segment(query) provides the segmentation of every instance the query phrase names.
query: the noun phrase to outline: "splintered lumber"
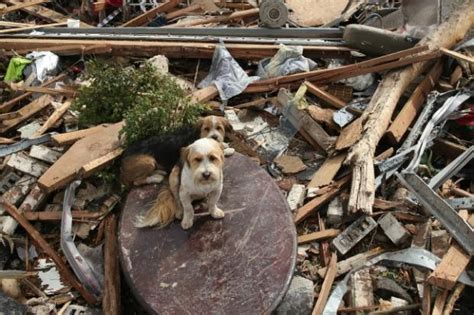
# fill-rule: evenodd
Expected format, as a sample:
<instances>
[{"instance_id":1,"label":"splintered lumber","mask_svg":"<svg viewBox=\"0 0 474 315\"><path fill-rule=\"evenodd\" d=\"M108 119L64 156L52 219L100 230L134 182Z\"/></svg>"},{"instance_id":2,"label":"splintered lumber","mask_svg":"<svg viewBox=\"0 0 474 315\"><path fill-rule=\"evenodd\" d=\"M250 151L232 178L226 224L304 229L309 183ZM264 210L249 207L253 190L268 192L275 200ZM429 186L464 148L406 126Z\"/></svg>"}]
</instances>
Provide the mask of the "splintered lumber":
<instances>
[{"instance_id":1,"label":"splintered lumber","mask_svg":"<svg viewBox=\"0 0 474 315\"><path fill-rule=\"evenodd\" d=\"M443 69L443 65L439 60L416 88L395 119L387 131L387 135L392 143L396 144L400 141L416 117L422 106L423 105L428 94L433 88L438 81Z\"/></svg>"},{"instance_id":2,"label":"splintered lumber","mask_svg":"<svg viewBox=\"0 0 474 315\"><path fill-rule=\"evenodd\" d=\"M347 159L353 169L352 182L348 207L350 212L361 211L371 215L375 191L374 154L378 143L387 129L394 110L400 98L410 83L430 66L430 62L418 62L401 70L389 72L381 81L369 104L361 117L364 123L362 135L355 145L351 147ZM456 8L447 20L437 27L436 31L427 36L420 41L419 45L427 45L433 50L441 47L450 48L463 39L474 23L474 1L468 0Z\"/></svg>"},{"instance_id":3,"label":"splintered lumber","mask_svg":"<svg viewBox=\"0 0 474 315\"><path fill-rule=\"evenodd\" d=\"M219 93L215 85L211 85L205 88L194 91L191 96L192 100L196 102L205 102L209 101L213 99L219 95Z\"/></svg>"},{"instance_id":4,"label":"splintered lumber","mask_svg":"<svg viewBox=\"0 0 474 315\"><path fill-rule=\"evenodd\" d=\"M359 117L348 125L343 128L338 138L337 138L335 146L336 150L342 150L351 146L361 137L363 130L363 118Z\"/></svg>"},{"instance_id":5,"label":"splintered lumber","mask_svg":"<svg viewBox=\"0 0 474 315\"><path fill-rule=\"evenodd\" d=\"M110 125L104 124L101 125L99 125L86 129L84 129L67 133L57 134L52 136L51 139L54 145L59 146L69 145L83 138L98 132L102 132Z\"/></svg>"},{"instance_id":6,"label":"splintered lumber","mask_svg":"<svg viewBox=\"0 0 474 315\"><path fill-rule=\"evenodd\" d=\"M30 211L22 213L26 220L31 221L62 221L62 211ZM81 210L73 210L71 212L73 220L93 220L98 219L104 214L99 212L93 212Z\"/></svg>"},{"instance_id":7,"label":"splintered lumber","mask_svg":"<svg viewBox=\"0 0 474 315\"><path fill-rule=\"evenodd\" d=\"M259 8L253 8L251 9L234 12L228 15L218 16L187 21L170 25L167 27L187 27L200 25L212 23L222 23L238 19L241 19L249 17L258 16L259 12Z\"/></svg>"},{"instance_id":8,"label":"splintered lumber","mask_svg":"<svg viewBox=\"0 0 474 315\"><path fill-rule=\"evenodd\" d=\"M41 127L41 128L36 131L33 135L32 137L38 137L41 135L54 125L66 112L70 107L72 103L71 101L66 101L66 102L56 109Z\"/></svg>"},{"instance_id":9,"label":"splintered lumber","mask_svg":"<svg viewBox=\"0 0 474 315\"><path fill-rule=\"evenodd\" d=\"M447 290L441 290L443 291L438 291L433 308L432 315L442 315L444 307L445 306L449 291Z\"/></svg>"},{"instance_id":10,"label":"splintered lumber","mask_svg":"<svg viewBox=\"0 0 474 315\"><path fill-rule=\"evenodd\" d=\"M62 89L49 88L45 87L31 87L24 86L20 87L13 87L12 90L19 91L24 91L36 93L40 93L54 95L64 95L72 98L73 97L75 96L76 92L75 90L67 89L62 88Z\"/></svg>"},{"instance_id":11,"label":"splintered lumber","mask_svg":"<svg viewBox=\"0 0 474 315\"><path fill-rule=\"evenodd\" d=\"M322 314L331 290L333 284L336 276L337 266L337 257L336 253L333 253L327 269L326 277L325 277L314 308L312 314L313 315L318 315Z\"/></svg>"},{"instance_id":12,"label":"splintered lumber","mask_svg":"<svg viewBox=\"0 0 474 315\"><path fill-rule=\"evenodd\" d=\"M64 15L56 11L50 9L46 7L39 5L30 6L21 8L21 10L27 13L49 22L54 23L62 23L66 22L70 17ZM23 1L15 0L3 0L4 3L12 5L20 5L24 3ZM81 27L91 27L91 26L81 21L80 24Z\"/></svg>"},{"instance_id":13,"label":"splintered lumber","mask_svg":"<svg viewBox=\"0 0 474 315\"><path fill-rule=\"evenodd\" d=\"M370 259L382 253L383 252L382 248L378 247L368 251L364 253L358 254L347 259L337 263L337 268L336 277L338 277L350 271L350 270L358 268L362 266ZM323 267L317 271L319 276L323 278L326 277L327 267Z\"/></svg>"},{"instance_id":14,"label":"splintered lumber","mask_svg":"<svg viewBox=\"0 0 474 315\"><path fill-rule=\"evenodd\" d=\"M10 33L19 32L30 30L41 29L41 28L50 27L63 26L67 25L67 22L62 22L58 23L55 23L43 25L36 25L23 27L19 28L9 29L0 30L0 34Z\"/></svg>"},{"instance_id":15,"label":"splintered lumber","mask_svg":"<svg viewBox=\"0 0 474 315\"><path fill-rule=\"evenodd\" d=\"M9 111L10 109L21 101L29 97L34 93L31 92L26 92L0 105L0 113ZM47 81L41 85L39 86L42 87L46 87L50 85L67 77L67 73L63 73Z\"/></svg>"},{"instance_id":16,"label":"splintered lumber","mask_svg":"<svg viewBox=\"0 0 474 315\"><path fill-rule=\"evenodd\" d=\"M316 96L334 107L338 109L340 109L346 106L346 102L343 101L337 97L327 92L313 84L307 81L304 83L310 93Z\"/></svg>"},{"instance_id":17,"label":"splintered lumber","mask_svg":"<svg viewBox=\"0 0 474 315\"><path fill-rule=\"evenodd\" d=\"M41 50L50 51L60 56L88 55L109 54L113 51L109 46L101 44L93 45L88 46L82 45L55 45L48 47L41 48L43 49ZM20 55L24 55L36 49L21 49L13 52L6 52L6 55L13 55L17 54Z\"/></svg>"},{"instance_id":18,"label":"splintered lumber","mask_svg":"<svg viewBox=\"0 0 474 315\"><path fill-rule=\"evenodd\" d=\"M23 3L15 5L0 9L0 15L4 15L30 6L41 4L46 2L50 2L50 0L34 0Z\"/></svg>"},{"instance_id":19,"label":"splintered lumber","mask_svg":"<svg viewBox=\"0 0 474 315\"><path fill-rule=\"evenodd\" d=\"M111 214L106 218L105 225L105 234L104 257L104 289L102 303L102 309L104 314L121 314L120 274L120 270L118 256L117 220L116 214Z\"/></svg>"},{"instance_id":20,"label":"splintered lumber","mask_svg":"<svg viewBox=\"0 0 474 315\"><path fill-rule=\"evenodd\" d=\"M330 184L334 178L341 167L346 156L345 152L341 154L327 158L325 162L320 166L313 176L307 187L314 188L324 186Z\"/></svg>"},{"instance_id":21,"label":"splintered lumber","mask_svg":"<svg viewBox=\"0 0 474 315\"><path fill-rule=\"evenodd\" d=\"M474 58L470 57L455 51L450 50L445 48L442 48L440 49L442 53L457 60L464 61L469 63L474 64Z\"/></svg>"},{"instance_id":22,"label":"splintered lumber","mask_svg":"<svg viewBox=\"0 0 474 315\"><path fill-rule=\"evenodd\" d=\"M152 21L161 13L166 13L172 11L182 0L170 0L142 14L123 24L121 27L133 27L144 26Z\"/></svg>"},{"instance_id":23,"label":"splintered lumber","mask_svg":"<svg viewBox=\"0 0 474 315\"><path fill-rule=\"evenodd\" d=\"M453 291L447 302L445 307L443 311L443 315L451 315L453 312L454 306L456 302L459 298L461 294L465 287L465 285L463 284L458 284Z\"/></svg>"},{"instance_id":24,"label":"splintered lumber","mask_svg":"<svg viewBox=\"0 0 474 315\"><path fill-rule=\"evenodd\" d=\"M80 174L84 177L88 177L101 168L105 166L110 162L117 158L123 153L124 149L120 147L100 157L92 161L91 161L82 167L81 166Z\"/></svg>"},{"instance_id":25,"label":"splintered lumber","mask_svg":"<svg viewBox=\"0 0 474 315\"><path fill-rule=\"evenodd\" d=\"M314 241L318 241L330 238L336 237L340 232L340 230L336 229L327 229L325 230L312 233L304 235L298 236L298 243L299 245L309 243Z\"/></svg>"},{"instance_id":26,"label":"splintered lumber","mask_svg":"<svg viewBox=\"0 0 474 315\"><path fill-rule=\"evenodd\" d=\"M350 175L348 175L335 182L328 190L325 194L316 197L298 209L295 216L294 221L296 225L301 222L315 211L333 199L337 195L340 193L342 188L348 184L350 179Z\"/></svg>"},{"instance_id":27,"label":"splintered lumber","mask_svg":"<svg viewBox=\"0 0 474 315\"><path fill-rule=\"evenodd\" d=\"M159 54L164 55L170 58L192 58L197 59L201 58L211 59L213 55L217 43L161 41L115 40L72 39L55 39L33 38L2 38L0 41L0 49L11 50L20 50L25 49L36 50L54 46L58 47L60 46L81 45L85 47L100 45L105 45L111 48L111 55L122 56L145 57L152 57ZM234 58L241 59L259 60L266 57L273 57L279 49L279 45L269 44L242 44L226 43L226 47ZM329 46L305 46L304 55L312 58L327 57L327 58L336 57L340 58L349 55L351 50L345 47Z\"/></svg>"},{"instance_id":28,"label":"splintered lumber","mask_svg":"<svg viewBox=\"0 0 474 315\"><path fill-rule=\"evenodd\" d=\"M39 178L38 183L43 190L49 193L66 185L75 178L76 174L80 171L83 166L116 150L120 146L119 133L123 126L123 121L112 125L106 128L101 133L94 133L78 141L55 163Z\"/></svg>"},{"instance_id":29,"label":"splintered lumber","mask_svg":"<svg viewBox=\"0 0 474 315\"><path fill-rule=\"evenodd\" d=\"M5 132L16 126L34 115L45 108L50 105L53 99L50 95L43 95L22 108L16 112L16 118L0 121L0 133Z\"/></svg>"},{"instance_id":30,"label":"splintered lumber","mask_svg":"<svg viewBox=\"0 0 474 315\"><path fill-rule=\"evenodd\" d=\"M427 280L431 284L443 289L450 290L456 285L457 281L462 273L466 268L470 261L470 257L455 241L449 248L447 252L443 257L441 261L436 268L430 275Z\"/></svg>"},{"instance_id":31,"label":"splintered lumber","mask_svg":"<svg viewBox=\"0 0 474 315\"><path fill-rule=\"evenodd\" d=\"M78 291L85 300L90 304L94 304L97 302L94 296L82 285L57 253L46 241L42 236L19 212L14 206L8 203L3 202L4 209L25 229L30 236L33 242L46 254L54 261L58 270L61 274L63 280L67 282Z\"/></svg>"}]
</instances>

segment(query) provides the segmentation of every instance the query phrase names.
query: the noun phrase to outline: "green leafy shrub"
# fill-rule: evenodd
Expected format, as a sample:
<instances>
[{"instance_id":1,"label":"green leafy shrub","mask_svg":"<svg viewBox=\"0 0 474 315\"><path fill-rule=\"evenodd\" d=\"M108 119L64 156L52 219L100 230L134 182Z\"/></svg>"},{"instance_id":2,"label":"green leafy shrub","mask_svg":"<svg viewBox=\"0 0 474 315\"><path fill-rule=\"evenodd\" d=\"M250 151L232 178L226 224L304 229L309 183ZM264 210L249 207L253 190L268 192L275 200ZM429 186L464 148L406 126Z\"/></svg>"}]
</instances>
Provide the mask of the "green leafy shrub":
<instances>
[{"instance_id":1,"label":"green leafy shrub","mask_svg":"<svg viewBox=\"0 0 474 315\"><path fill-rule=\"evenodd\" d=\"M127 67L127 68L115 65L108 65L96 61L92 61L87 64L87 73L86 78L90 80L90 85L81 88L74 102L74 107L79 113L79 123L81 127L106 123L112 123L125 120L125 126L122 130L127 145L151 136L173 131L178 128L193 124L205 109L203 105L192 101L179 86L171 76L159 74L152 65L146 63L140 68Z\"/></svg>"}]
</instances>

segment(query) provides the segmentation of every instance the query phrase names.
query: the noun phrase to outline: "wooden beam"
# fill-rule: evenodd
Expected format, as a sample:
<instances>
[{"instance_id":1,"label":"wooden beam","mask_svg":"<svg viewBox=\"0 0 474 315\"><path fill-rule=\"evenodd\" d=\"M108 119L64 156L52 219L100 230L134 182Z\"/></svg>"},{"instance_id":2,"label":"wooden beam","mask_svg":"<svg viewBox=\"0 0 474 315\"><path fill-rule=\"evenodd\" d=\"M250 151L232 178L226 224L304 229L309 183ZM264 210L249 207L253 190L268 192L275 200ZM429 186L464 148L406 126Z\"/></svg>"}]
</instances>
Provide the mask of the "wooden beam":
<instances>
[{"instance_id":1,"label":"wooden beam","mask_svg":"<svg viewBox=\"0 0 474 315\"><path fill-rule=\"evenodd\" d=\"M327 229L325 230L299 236L298 237L298 243L299 245L309 243L314 241L318 241L336 237L340 232L340 230L336 229Z\"/></svg>"},{"instance_id":2,"label":"wooden beam","mask_svg":"<svg viewBox=\"0 0 474 315\"><path fill-rule=\"evenodd\" d=\"M467 62L471 64L474 64L474 58L465 55L455 51L450 50L446 48L440 48L441 52L445 55L453 58L457 60L463 61Z\"/></svg>"},{"instance_id":3,"label":"wooden beam","mask_svg":"<svg viewBox=\"0 0 474 315\"><path fill-rule=\"evenodd\" d=\"M57 253L46 241L42 236L19 212L14 206L8 203L2 202L2 204L9 215L13 217L27 232L30 236L33 242L46 254L54 261L58 270L61 274L63 279L79 292L84 299L90 304L95 304L98 302L95 298L81 283L70 270L59 255Z\"/></svg>"},{"instance_id":4,"label":"wooden beam","mask_svg":"<svg viewBox=\"0 0 474 315\"><path fill-rule=\"evenodd\" d=\"M192 100L196 102L205 102L209 101L213 99L219 95L219 93L215 85L213 84L205 88L194 91L191 96Z\"/></svg>"},{"instance_id":5,"label":"wooden beam","mask_svg":"<svg viewBox=\"0 0 474 315\"><path fill-rule=\"evenodd\" d=\"M62 211L29 211L22 214L26 220L31 221L62 221ZM99 212L94 212L83 210L72 210L72 216L73 220L96 220L100 218L104 214Z\"/></svg>"},{"instance_id":6,"label":"wooden beam","mask_svg":"<svg viewBox=\"0 0 474 315\"><path fill-rule=\"evenodd\" d=\"M386 133L390 141L394 144L398 144L416 117L425 101L428 94L433 88L439 79L443 69L443 63L439 60L429 72L416 88L410 97L396 117L389 128Z\"/></svg>"},{"instance_id":7,"label":"wooden beam","mask_svg":"<svg viewBox=\"0 0 474 315\"><path fill-rule=\"evenodd\" d=\"M25 31L30 30L34 30L44 28L46 27L51 28L49 27L63 26L67 25L67 22L59 22L61 23L56 23L41 25L36 25L23 27L19 28L9 29L0 30L0 34L12 33Z\"/></svg>"},{"instance_id":8,"label":"wooden beam","mask_svg":"<svg viewBox=\"0 0 474 315\"><path fill-rule=\"evenodd\" d=\"M117 258L119 254L118 251L117 222L117 218L115 214L111 214L106 218L105 225L104 263L104 289L102 303L102 309L104 314L108 314L121 315L121 298L120 272L119 261Z\"/></svg>"},{"instance_id":9,"label":"wooden beam","mask_svg":"<svg viewBox=\"0 0 474 315\"><path fill-rule=\"evenodd\" d=\"M60 89L44 87L28 86L12 86L12 90L19 91L24 91L29 92L46 94L55 95L64 95L71 98L75 97L76 93L76 91L74 90L62 88Z\"/></svg>"},{"instance_id":10,"label":"wooden beam","mask_svg":"<svg viewBox=\"0 0 474 315\"><path fill-rule=\"evenodd\" d=\"M443 310L448 296L449 291L447 290L441 290L443 291L438 291L433 308L432 315L442 315Z\"/></svg>"},{"instance_id":11,"label":"wooden beam","mask_svg":"<svg viewBox=\"0 0 474 315\"><path fill-rule=\"evenodd\" d=\"M336 276L337 266L337 257L336 253L333 253L327 270L326 277L325 277L314 308L311 315L318 315L322 314L333 285Z\"/></svg>"},{"instance_id":12,"label":"wooden beam","mask_svg":"<svg viewBox=\"0 0 474 315\"><path fill-rule=\"evenodd\" d=\"M117 158L123 153L124 149L120 147L103 156L91 161L83 166L82 167L80 171L81 176L85 178L90 176L94 174L95 172L104 167L111 162Z\"/></svg>"},{"instance_id":13,"label":"wooden beam","mask_svg":"<svg viewBox=\"0 0 474 315\"><path fill-rule=\"evenodd\" d=\"M341 167L344 160L346 156L346 153L342 153L332 157L327 158L325 161L314 174L308 186L308 187L313 188L324 186L330 184L334 178Z\"/></svg>"},{"instance_id":14,"label":"wooden beam","mask_svg":"<svg viewBox=\"0 0 474 315\"><path fill-rule=\"evenodd\" d=\"M313 84L307 81L304 83L310 93L316 96L334 107L338 109L344 108L347 104L347 103L335 96L327 92Z\"/></svg>"},{"instance_id":15,"label":"wooden beam","mask_svg":"<svg viewBox=\"0 0 474 315\"><path fill-rule=\"evenodd\" d=\"M101 44L88 46L82 45L55 45L48 47L41 48L42 50L49 51L61 56L87 55L111 54L112 50L109 46ZM4 53L8 56L19 55L24 55L35 50L36 49L31 49L22 49Z\"/></svg>"},{"instance_id":16,"label":"wooden beam","mask_svg":"<svg viewBox=\"0 0 474 315\"><path fill-rule=\"evenodd\" d=\"M144 26L149 23L157 17L160 13L164 13L172 11L182 0L170 0L140 15L125 23L120 26L123 27L133 27Z\"/></svg>"},{"instance_id":17,"label":"wooden beam","mask_svg":"<svg viewBox=\"0 0 474 315\"><path fill-rule=\"evenodd\" d=\"M103 125L99 125L86 129L84 129L67 133L57 134L52 136L52 141L54 145L59 146L69 145L85 137L93 134L96 133L104 131L109 125L105 124L101 124Z\"/></svg>"},{"instance_id":18,"label":"wooden beam","mask_svg":"<svg viewBox=\"0 0 474 315\"><path fill-rule=\"evenodd\" d=\"M211 59L218 43L193 42L157 41L106 40L76 39L11 38L2 38L0 41L0 49L10 50L33 49L42 49L48 47L57 46L82 45L86 47L101 45L105 45L111 48L111 54L118 56L150 57L160 54L165 55L171 58L188 58L197 59L202 58ZM272 57L279 49L279 45L267 44L239 44L227 43L226 47L235 59L255 60L259 60L266 57ZM305 46L304 55L312 58L325 57L329 58L346 56L350 53L351 49L345 47L321 46Z\"/></svg>"},{"instance_id":19,"label":"wooden beam","mask_svg":"<svg viewBox=\"0 0 474 315\"><path fill-rule=\"evenodd\" d=\"M33 133L32 137L38 137L48 130L50 128L65 114L70 107L72 103L71 101L67 101L58 108L51 114L43 125L37 131Z\"/></svg>"},{"instance_id":20,"label":"wooden beam","mask_svg":"<svg viewBox=\"0 0 474 315\"><path fill-rule=\"evenodd\" d=\"M465 287L465 285L463 284L458 284L453 291L447 302L445 307L443 311L443 315L449 315L453 314L453 310L456 302L459 298L461 294Z\"/></svg>"},{"instance_id":21,"label":"wooden beam","mask_svg":"<svg viewBox=\"0 0 474 315\"><path fill-rule=\"evenodd\" d=\"M351 176L347 175L333 184L332 186L328 188L328 191L324 194L320 196L316 197L301 207L297 211L294 219L295 225L301 222L315 211L333 199L337 195L342 191L340 190L349 183Z\"/></svg>"}]
</instances>

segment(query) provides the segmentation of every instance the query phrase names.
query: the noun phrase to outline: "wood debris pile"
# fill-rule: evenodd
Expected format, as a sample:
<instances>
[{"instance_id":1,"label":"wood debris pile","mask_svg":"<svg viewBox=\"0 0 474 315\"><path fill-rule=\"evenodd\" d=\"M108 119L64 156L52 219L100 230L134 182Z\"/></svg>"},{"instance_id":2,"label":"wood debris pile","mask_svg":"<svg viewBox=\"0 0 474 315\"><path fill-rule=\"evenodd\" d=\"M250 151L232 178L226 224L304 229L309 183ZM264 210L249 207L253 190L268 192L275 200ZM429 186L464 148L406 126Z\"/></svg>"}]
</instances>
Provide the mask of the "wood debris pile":
<instances>
[{"instance_id":1,"label":"wood debris pile","mask_svg":"<svg viewBox=\"0 0 474 315\"><path fill-rule=\"evenodd\" d=\"M473 109L472 78L474 59L471 28L474 22L474 1L466 0L447 13L448 5L440 7L420 1L416 5L407 1L338 1L286 1L287 17L266 15L265 1L176 0L160 1L96 1L0 0L0 186L0 232L4 245L0 247L0 311L41 314L101 310L107 314L141 312L139 305L121 290L117 243L117 221L126 192L106 179L105 169L119 161L124 149L120 138L123 121L78 129L78 114L71 105L84 84L85 60L98 58L127 67L150 61L176 78L194 100L208 103L214 114L225 116L234 129L228 137L232 148L256 161L271 174L287 199L297 228L298 249L295 276L307 279L311 305L299 308L300 314L372 313L469 314L473 312L474 270L471 258L474 253ZM75 265L67 251L78 251L90 269ZM68 186L81 179L73 200L68 199ZM66 238L67 217L72 219L71 239ZM432 17L416 16L416 12L435 10ZM283 28L267 28L273 23L280 23L283 17ZM291 299L292 286L285 299Z\"/></svg>"}]
</instances>

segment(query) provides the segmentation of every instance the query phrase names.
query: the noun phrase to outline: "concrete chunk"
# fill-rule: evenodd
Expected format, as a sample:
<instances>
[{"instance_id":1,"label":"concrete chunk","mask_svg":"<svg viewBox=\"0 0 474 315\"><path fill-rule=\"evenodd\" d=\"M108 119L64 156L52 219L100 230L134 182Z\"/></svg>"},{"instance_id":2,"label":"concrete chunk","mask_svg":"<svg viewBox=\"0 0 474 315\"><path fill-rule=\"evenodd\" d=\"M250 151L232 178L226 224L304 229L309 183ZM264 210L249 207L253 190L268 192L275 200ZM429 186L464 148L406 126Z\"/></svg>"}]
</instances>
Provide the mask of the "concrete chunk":
<instances>
[{"instance_id":1,"label":"concrete chunk","mask_svg":"<svg viewBox=\"0 0 474 315\"><path fill-rule=\"evenodd\" d=\"M400 245L407 241L410 235L403 226L391 213L388 213L382 217L378 222L380 226L389 239L396 245Z\"/></svg>"},{"instance_id":2,"label":"concrete chunk","mask_svg":"<svg viewBox=\"0 0 474 315\"><path fill-rule=\"evenodd\" d=\"M298 184L294 184L291 189L287 197L287 201L290 207L291 211L294 211L303 204L305 196L306 190L305 185Z\"/></svg>"}]
</instances>

